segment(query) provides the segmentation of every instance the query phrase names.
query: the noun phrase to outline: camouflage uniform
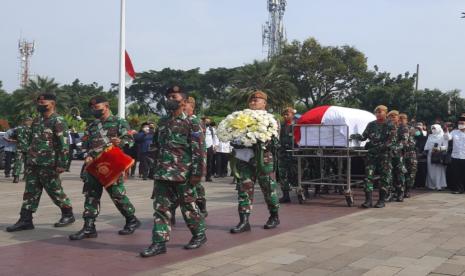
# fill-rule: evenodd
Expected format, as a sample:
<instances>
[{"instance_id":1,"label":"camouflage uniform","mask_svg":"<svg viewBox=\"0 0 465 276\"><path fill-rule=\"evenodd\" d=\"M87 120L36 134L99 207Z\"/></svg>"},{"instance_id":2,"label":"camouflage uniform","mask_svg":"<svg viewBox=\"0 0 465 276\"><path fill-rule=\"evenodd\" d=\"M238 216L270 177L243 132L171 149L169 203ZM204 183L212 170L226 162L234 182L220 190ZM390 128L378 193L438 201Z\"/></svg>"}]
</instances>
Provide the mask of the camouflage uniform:
<instances>
[{"instance_id":1,"label":"camouflage uniform","mask_svg":"<svg viewBox=\"0 0 465 276\"><path fill-rule=\"evenodd\" d=\"M120 149L126 144L133 144L132 136L128 134L129 126L125 120L111 114L104 122L98 119L91 123L86 129L85 134L86 139L83 146L88 152L89 156L96 158L107 146L111 138L117 137L121 140ZM104 187L99 183L97 179L88 173L84 171L84 185L83 192L85 195L83 218L97 218L100 208L100 201ZM123 176L121 176L116 183L106 188L106 190L115 205L122 215L127 218L133 216L135 212L135 208L126 195L126 190L124 185Z\"/></svg>"},{"instance_id":2,"label":"camouflage uniform","mask_svg":"<svg viewBox=\"0 0 465 276\"><path fill-rule=\"evenodd\" d=\"M296 158L293 157L292 153L286 151L292 149L293 141L293 134L292 132L293 128L291 124L282 123L281 127L280 136L280 146L278 156L279 156L278 163L278 177L282 192L283 191L290 191L292 186L296 186L298 181L297 164Z\"/></svg>"},{"instance_id":3,"label":"camouflage uniform","mask_svg":"<svg viewBox=\"0 0 465 276\"><path fill-rule=\"evenodd\" d=\"M373 192L373 182L376 173L380 174L380 190L383 190L387 193L392 183L392 166L390 153L396 140L397 132L396 128L391 122L379 123L376 121L372 121L367 126L359 140L363 141L369 139L369 141L365 147L368 151L367 156L365 186L365 192Z\"/></svg>"},{"instance_id":4,"label":"camouflage uniform","mask_svg":"<svg viewBox=\"0 0 465 276\"><path fill-rule=\"evenodd\" d=\"M263 151L263 160L259 160L260 153L259 149L260 145L253 145L254 157L247 162L235 158L235 169L239 177L238 202L238 208L239 214L250 214L253 206L254 190L254 185L257 180L262 191L268 209L271 214L277 214L279 209L279 201L276 189L277 189L275 159L275 153L279 143L277 137L273 137L273 139L265 144L265 148Z\"/></svg>"},{"instance_id":5,"label":"camouflage uniform","mask_svg":"<svg viewBox=\"0 0 465 276\"><path fill-rule=\"evenodd\" d=\"M205 234L206 227L203 216L201 215L198 207L195 202L197 197L196 188L190 184L190 178L195 176L200 177L205 173L206 156L205 152L204 135L198 119L181 113L177 118L170 115L161 118L158 127L155 132L153 144L156 150L156 159L154 179L154 224L152 234L152 243L162 243L169 241L171 228L170 222L172 214L171 211L178 200L185 221L193 236L200 236Z\"/></svg>"},{"instance_id":6,"label":"camouflage uniform","mask_svg":"<svg viewBox=\"0 0 465 276\"><path fill-rule=\"evenodd\" d=\"M414 136L415 129L408 126L404 127L408 129L409 134L408 139L404 148L403 149L404 163L407 171L405 183L405 187L407 192L414 186L417 170L417 164L416 145L415 134Z\"/></svg>"},{"instance_id":7,"label":"camouflage uniform","mask_svg":"<svg viewBox=\"0 0 465 276\"><path fill-rule=\"evenodd\" d=\"M30 140L31 134L31 127L25 126L20 126L16 128L17 136L17 140L16 157L14 165L13 176L18 176L20 175L22 171L23 165L25 162Z\"/></svg>"},{"instance_id":8,"label":"camouflage uniform","mask_svg":"<svg viewBox=\"0 0 465 276\"><path fill-rule=\"evenodd\" d=\"M56 171L57 168L66 168L69 147L66 134L68 129L66 123L63 118L54 112L50 117L46 118L40 116L34 119L31 129L31 133L29 143L29 149L27 153L25 174L26 178L26 185L23 200L22 209L34 212L37 210L41 195L44 188L55 204L62 209L72 209L71 202L64 192L61 183L59 175Z\"/></svg>"},{"instance_id":9,"label":"camouflage uniform","mask_svg":"<svg viewBox=\"0 0 465 276\"><path fill-rule=\"evenodd\" d=\"M392 156L393 180L393 185L398 194L404 192L405 188L405 180L406 182L405 173L407 172L404 163L404 149L407 145L409 137L409 129L401 125L396 128L397 130L397 136L396 141L391 152Z\"/></svg>"}]
</instances>

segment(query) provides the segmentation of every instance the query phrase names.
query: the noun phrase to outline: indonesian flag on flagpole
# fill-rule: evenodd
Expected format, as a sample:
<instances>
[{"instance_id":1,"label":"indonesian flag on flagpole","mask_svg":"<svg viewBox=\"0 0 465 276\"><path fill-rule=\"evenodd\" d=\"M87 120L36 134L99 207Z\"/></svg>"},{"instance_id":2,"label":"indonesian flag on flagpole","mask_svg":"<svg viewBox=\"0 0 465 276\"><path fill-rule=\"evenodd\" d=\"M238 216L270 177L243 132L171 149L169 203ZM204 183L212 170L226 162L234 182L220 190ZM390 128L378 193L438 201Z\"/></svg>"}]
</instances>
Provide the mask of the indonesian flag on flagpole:
<instances>
[{"instance_id":1,"label":"indonesian flag on flagpole","mask_svg":"<svg viewBox=\"0 0 465 276\"><path fill-rule=\"evenodd\" d=\"M125 60L126 80L126 87L130 85L135 78L135 73L134 68L132 64L131 60L126 50L125 52Z\"/></svg>"}]
</instances>

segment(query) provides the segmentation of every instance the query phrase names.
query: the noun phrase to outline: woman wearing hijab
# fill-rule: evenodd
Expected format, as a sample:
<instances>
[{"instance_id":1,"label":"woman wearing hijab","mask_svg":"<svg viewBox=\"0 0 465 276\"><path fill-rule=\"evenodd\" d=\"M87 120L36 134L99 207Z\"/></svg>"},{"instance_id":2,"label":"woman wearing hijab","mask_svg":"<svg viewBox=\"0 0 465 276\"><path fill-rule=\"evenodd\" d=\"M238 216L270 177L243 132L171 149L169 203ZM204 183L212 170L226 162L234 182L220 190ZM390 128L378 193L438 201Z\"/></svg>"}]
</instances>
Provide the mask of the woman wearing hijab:
<instances>
[{"instance_id":1,"label":"woman wearing hijab","mask_svg":"<svg viewBox=\"0 0 465 276\"><path fill-rule=\"evenodd\" d=\"M440 191L447 186L446 177L446 168L443 164L432 163L431 157L433 152L447 151L448 141L444 136L444 132L439 124L435 124L431 126L432 134L428 136L428 138L424 150L427 151L427 171L426 186L431 189Z\"/></svg>"}]
</instances>

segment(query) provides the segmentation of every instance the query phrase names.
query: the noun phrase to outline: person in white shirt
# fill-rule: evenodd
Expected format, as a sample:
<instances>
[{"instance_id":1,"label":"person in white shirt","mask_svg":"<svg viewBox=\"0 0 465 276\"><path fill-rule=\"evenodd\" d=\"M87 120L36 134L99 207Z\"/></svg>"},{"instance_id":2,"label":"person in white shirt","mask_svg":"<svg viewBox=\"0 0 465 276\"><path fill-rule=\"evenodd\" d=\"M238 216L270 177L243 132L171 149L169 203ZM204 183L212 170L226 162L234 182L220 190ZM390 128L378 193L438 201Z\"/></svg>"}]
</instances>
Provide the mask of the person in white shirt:
<instances>
[{"instance_id":1,"label":"person in white shirt","mask_svg":"<svg viewBox=\"0 0 465 276\"><path fill-rule=\"evenodd\" d=\"M213 122L208 118L204 118L205 132L205 142L207 150L207 170L205 182L211 182L212 180L212 176L215 172L215 160L214 156L215 152L215 148L218 144L218 140L214 126L215 126L214 122Z\"/></svg>"},{"instance_id":2,"label":"person in white shirt","mask_svg":"<svg viewBox=\"0 0 465 276\"><path fill-rule=\"evenodd\" d=\"M432 134L428 136L428 138L424 150L427 151L427 169L428 169L426 181L426 186L430 189L437 190L441 190L447 186L446 177L446 166L440 164L432 163L431 157L433 152L447 151L448 144L448 140L445 139L443 130L439 124L435 124L431 126Z\"/></svg>"},{"instance_id":3,"label":"person in white shirt","mask_svg":"<svg viewBox=\"0 0 465 276\"><path fill-rule=\"evenodd\" d=\"M232 150L231 146L229 142L223 142L219 141L217 146L216 147L216 152L215 156L216 160L216 173L218 177L226 177L228 173L228 162L229 156Z\"/></svg>"},{"instance_id":4,"label":"person in white shirt","mask_svg":"<svg viewBox=\"0 0 465 276\"><path fill-rule=\"evenodd\" d=\"M463 194L465 191L465 177L462 172L465 172L465 116L461 116L458 120L458 128L449 133L448 130L444 136L445 138L452 141L452 155L451 153L452 160L450 165L451 167L452 182L458 190L453 192L455 194Z\"/></svg>"}]
</instances>

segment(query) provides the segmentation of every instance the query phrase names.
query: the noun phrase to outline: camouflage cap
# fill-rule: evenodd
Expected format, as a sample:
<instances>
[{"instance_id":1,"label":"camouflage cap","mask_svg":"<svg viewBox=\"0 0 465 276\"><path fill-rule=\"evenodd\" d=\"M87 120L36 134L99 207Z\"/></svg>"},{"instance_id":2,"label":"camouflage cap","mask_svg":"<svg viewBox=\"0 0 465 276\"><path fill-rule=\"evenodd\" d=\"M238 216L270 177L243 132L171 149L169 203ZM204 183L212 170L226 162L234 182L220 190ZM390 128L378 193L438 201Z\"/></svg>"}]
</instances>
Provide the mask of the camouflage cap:
<instances>
[{"instance_id":1,"label":"camouflage cap","mask_svg":"<svg viewBox=\"0 0 465 276\"><path fill-rule=\"evenodd\" d=\"M98 95L93 97L92 97L89 102L88 105L90 107L96 104L108 102L108 101L104 96Z\"/></svg>"},{"instance_id":2,"label":"camouflage cap","mask_svg":"<svg viewBox=\"0 0 465 276\"><path fill-rule=\"evenodd\" d=\"M196 101L194 100L196 99L191 96L189 96L186 101L186 103L192 104L193 107L195 107Z\"/></svg>"},{"instance_id":3,"label":"camouflage cap","mask_svg":"<svg viewBox=\"0 0 465 276\"><path fill-rule=\"evenodd\" d=\"M56 101L56 96L55 94L46 92L47 93L42 93L38 95L37 100L37 101L42 100L49 100Z\"/></svg>"},{"instance_id":4,"label":"camouflage cap","mask_svg":"<svg viewBox=\"0 0 465 276\"><path fill-rule=\"evenodd\" d=\"M377 106L374 110L375 112L379 110L383 110L387 112L388 110L388 108L384 105L381 105Z\"/></svg>"},{"instance_id":5,"label":"camouflage cap","mask_svg":"<svg viewBox=\"0 0 465 276\"><path fill-rule=\"evenodd\" d=\"M399 116L400 119L408 119L408 115L404 113L400 113Z\"/></svg>"},{"instance_id":6,"label":"camouflage cap","mask_svg":"<svg viewBox=\"0 0 465 276\"><path fill-rule=\"evenodd\" d=\"M266 102L268 97L266 93L260 90L255 90L257 91L252 92L249 97L248 100L249 103L252 99L258 99L256 98L264 99Z\"/></svg>"},{"instance_id":7,"label":"camouflage cap","mask_svg":"<svg viewBox=\"0 0 465 276\"><path fill-rule=\"evenodd\" d=\"M287 107L283 109L282 113L283 115L287 113L290 113L295 114L296 112L296 110L292 107Z\"/></svg>"},{"instance_id":8,"label":"camouflage cap","mask_svg":"<svg viewBox=\"0 0 465 276\"><path fill-rule=\"evenodd\" d=\"M396 110L392 110L387 114L388 118L390 116L399 116L399 112Z\"/></svg>"},{"instance_id":9,"label":"camouflage cap","mask_svg":"<svg viewBox=\"0 0 465 276\"><path fill-rule=\"evenodd\" d=\"M186 95L186 94L182 88L181 90L181 87L177 85L175 85L171 87L166 90L165 95L168 96L170 94L174 93L178 93Z\"/></svg>"}]
</instances>

